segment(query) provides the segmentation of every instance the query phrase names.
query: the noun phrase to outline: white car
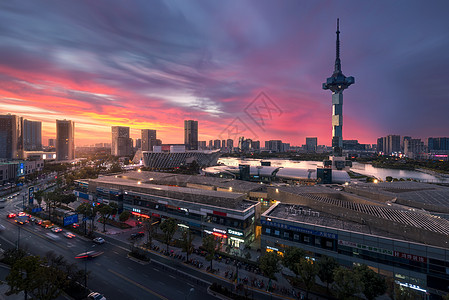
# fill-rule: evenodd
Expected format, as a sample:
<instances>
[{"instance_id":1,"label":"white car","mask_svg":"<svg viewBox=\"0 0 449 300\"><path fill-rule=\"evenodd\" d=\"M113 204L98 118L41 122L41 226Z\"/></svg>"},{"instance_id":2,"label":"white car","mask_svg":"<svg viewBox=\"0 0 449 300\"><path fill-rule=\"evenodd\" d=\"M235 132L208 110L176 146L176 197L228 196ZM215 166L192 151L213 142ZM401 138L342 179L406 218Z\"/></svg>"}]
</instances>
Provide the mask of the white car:
<instances>
[{"instance_id":1,"label":"white car","mask_svg":"<svg viewBox=\"0 0 449 300\"><path fill-rule=\"evenodd\" d=\"M89 300L90 299L97 300L107 300L103 295L97 292L93 292L88 295Z\"/></svg>"},{"instance_id":2,"label":"white car","mask_svg":"<svg viewBox=\"0 0 449 300\"><path fill-rule=\"evenodd\" d=\"M99 237L96 238L95 239L94 237L93 242L97 244L101 244L105 243L105 240L103 238Z\"/></svg>"}]
</instances>

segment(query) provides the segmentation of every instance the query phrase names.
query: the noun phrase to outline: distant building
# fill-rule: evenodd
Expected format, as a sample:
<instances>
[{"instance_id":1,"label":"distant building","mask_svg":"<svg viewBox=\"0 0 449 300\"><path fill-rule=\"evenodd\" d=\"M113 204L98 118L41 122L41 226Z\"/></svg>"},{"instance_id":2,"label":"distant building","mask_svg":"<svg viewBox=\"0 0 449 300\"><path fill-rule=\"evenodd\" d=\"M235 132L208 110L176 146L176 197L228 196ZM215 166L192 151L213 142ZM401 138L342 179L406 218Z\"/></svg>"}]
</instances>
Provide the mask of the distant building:
<instances>
[{"instance_id":1,"label":"distant building","mask_svg":"<svg viewBox=\"0 0 449 300\"><path fill-rule=\"evenodd\" d=\"M207 149L207 145L206 141L198 141L198 144L199 150L205 150Z\"/></svg>"},{"instance_id":2,"label":"distant building","mask_svg":"<svg viewBox=\"0 0 449 300\"><path fill-rule=\"evenodd\" d=\"M441 137L437 138L429 137L428 139L428 143L427 143L429 151L449 151L449 137Z\"/></svg>"},{"instance_id":3,"label":"distant building","mask_svg":"<svg viewBox=\"0 0 449 300\"><path fill-rule=\"evenodd\" d=\"M378 138L377 149L378 152L382 152L387 155L390 155L395 152L400 152L401 150L401 140L399 135L389 135L385 137L380 138L382 139L381 143ZM383 146L380 149L379 146Z\"/></svg>"},{"instance_id":4,"label":"distant building","mask_svg":"<svg viewBox=\"0 0 449 300\"><path fill-rule=\"evenodd\" d=\"M226 142L226 146L228 149L228 150L232 152L234 147L233 141L234 142L232 139L227 139Z\"/></svg>"},{"instance_id":5,"label":"distant building","mask_svg":"<svg viewBox=\"0 0 449 300\"><path fill-rule=\"evenodd\" d=\"M75 123L69 120L56 120L56 153L58 161L65 160L74 160L75 156L74 131Z\"/></svg>"},{"instance_id":6,"label":"distant building","mask_svg":"<svg viewBox=\"0 0 449 300\"><path fill-rule=\"evenodd\" d=\"M48 140L48 147L56 147L56 139L50 138Z\"/></svg>"},{"instance_id":7,"label":"distant building","mask_svg":"<svg viewBox=\"0 0 449 300\"><path fill-rule=\"evenodd\" d=\"M317 137L306 137L306 151L309 152L316 152L317 148Z\"/></svg>"},{"instance_id":8,"label":"distant building","mask_svg":"<svg viewBox=\"0 0 449 300\"><path fill-rule=\"evenodd\" d=\"M413 159L417 159L423 157L425 153L425 147L424 142L421 141L421 139L405 139L404 142L404 154L409 157Z\"/></svg>"},{"instance_id":9,"label":"distant building","mask_svg":"<svg viewBox=\"0 0 449 300\"><path fill-rule=\"evenodd\" d=\"M404 154L405 150L405 149L404 145L406 140L410 141L412 138L409 136L404 136L401 140L401 150Z\"/></svg>"},{"instance_id":10,"label":"distant building","mask_svg":"<svg viewBox=\"0 0 449 300\"><path fill-rule=\"evenodd\" d=\"M265 149L269 151L276 152L281 152L283 151L282 142L281 140L268 140L270 141L265 141Z\"/></svg>"},{"instance_id":11,"label":"distant building","mask_svg":"<svg viewBox=\"0 0 449 300\"><path fill-rule=\"evenodd\" d=\"M128 156L132 155L132 139L128 136L130 136L130 127L114 126L112 128L112 145L111 154L115 156Z\"/></svg>"},{"instance_id":12,"label":"distant building","mask_svg":"<svg viewBox=\"0 0 449 300\"><path fill-rule=\"evenodd\" d=\"M36 121L25 120L23 122L23 130L24 150L27 151L37 151L42 149L42 122Z\"/></svg>"},{"instance_id":13,"label":"distant building","mask_svg":"<svg viewBox=\"0 0 449 300\"><path fill-rule=\"evenodd\" d=\"M184 123L184 132L186 149L189 150L198 150L198 121L190 120L185 120Z\"/></svg>"},{"instance_id":14,"label":"distant building","mask_svg":"<svg viewBox=\"0 0 449 300\"><path fill-rule=\"evenodd\" d=\"M217 140L214 140L214 146L213 144L214 149L220 149L221 147L221 141L219 139L215 139Z\"/></svg>"},{"instance_id":15,"label":"distant building","mask_svg":"<svg viewBox=\"0 0 449 300\"><path fill-rule=\"evenodd\" d=\"M137 149L141 149L142 147L142 139L139 139L139 138L135 140L135 148Z\"/></svg>"},{"instance_id":16,"label":"distant building","mask_svg":"<svg viewBox=\"0 0 449 300\"><path fill-rule=\"evenodd\" d=\"M23 134L22 127L23 123L21 117L14 115L0 115L0 158L11 159L18 159L22 158L23 154Z\"/></svg>"},{"instance_id":17,"label":"distant building","mask_svg":"<svg viewBox=\"0 0 449 300\"><path fill-rule=\"evenodd\" d=\"M156 130L147 129L143 129L142 131L141 129L141 145L142 151L153 151L153 146L154 146L158 145L156 143L157 138L156 135Z\"/></svg>"}]
</instances>

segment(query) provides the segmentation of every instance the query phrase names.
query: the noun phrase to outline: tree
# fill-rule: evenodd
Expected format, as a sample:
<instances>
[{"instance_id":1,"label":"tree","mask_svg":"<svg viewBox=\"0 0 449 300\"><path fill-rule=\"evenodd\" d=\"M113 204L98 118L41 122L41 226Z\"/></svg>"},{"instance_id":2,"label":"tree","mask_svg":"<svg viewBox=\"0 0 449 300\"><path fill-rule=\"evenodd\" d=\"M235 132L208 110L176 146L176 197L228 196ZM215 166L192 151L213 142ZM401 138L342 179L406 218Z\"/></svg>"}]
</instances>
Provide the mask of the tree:
<instances>
[{"instance_id":1,"label":"tree","mask_svg":"<svg viewBox=\"0 0 449 300\"><path fill-rule=\"evenodd\" d=\"M47 265L46 261L37 256L26 256L15 262L12 266L10 272L6 278L6 280L10 288L9 294L16 294L22 291L25 293L25 299L27 299L28 293L31 293L35 299L46 300L56 299L62 292L67 283L67 275L60 269Z\"/></svg>"},{"instance_id":2,"label":"tree","mask_svg":"<svg viewBox=\"0 0 449 300\"><path fill-rule=\"evenodd\" d=\"M182 251L185 252L186 252L187 260L188 262L189 258L189 255L193 253L194 249L193 243L194 237L190 229L184 229L182 233Z\"/></svg>"},{"instance_id":3,"label":"tree","mask_svg":"<svg viewBox=\"0 0 449 300\"><path fill-rule=\"evenodd\" d=\"M394 299L397 300L404 300L415 299L419 299L421 298L416 291L413 290L409 288L405 288L395 283L394 286Z\"/></svg>"},{"instance_id":4,"label":"tree","mask_svg":"<svg viewBox=\"0 0 449 300\"><path fill-rule=\"evenodd\" d=\"M335 287L338 299L346 300L351 298L355 294L361 292L361 287L362 283L359 274L353 271L342 266L340 266L334 270L334 277L335 283L334 287Z\"/></svg>"},{"instance_id":5,"label":"tree","mask_svg":"<svg viewBox=\"0 0 449 300\"><path fill-rule=\"evenodd\" d=\"M76 212L83 214L84 219L84 223L85 233L86 235L86 230L87 228L86 223L86 219L89 218L91 219L91 232L92 232L94 228L93 223L95 217L97 213L97 211L95 207L90 203L82 203L77 207Z\"/></svg>"},{"instance_id":6,"label":"tree","mask_svg":"<svg viewBox=\"0 0 449 300\"><path fill-rule=\"evenodd\" d=\"M98 212L99 212L102 219L103 227L103 232L107 231L105 230L106 220L109 219L110 216L116 214L118 209L118 207L116 203L112 202L109 204L101 204L98 208Z\"/></svg>"},{"instance_id":7,"label":"tree","mask_svg":"<svg viewBox=\"0 0 449 300\"><path fill-rule=\"evenodd\" d=\"M304 284L306 291L306 299L308 299L309 292L312 288L315 283L316 276L318 273L318 268L316 264L312 261L304 258L301 258L299 263L296 264L297 270L303 284Z\"/></svg>"},{"instance_id":8,"label":"tree","mask_svg":"<svg viewBox=\"0 0 449 300\"><path fill-rule=\"evenodd\" d=\"M166 219L161 223L160 228L162 231L164 235L164 242L167 246L167 253L169 250L169 245L176 231L178 226L176 220L172 218L167 218L169 219Z\"/></svg>"},{"instance_id":9,"label":"tree","mask_svg":"<svg viewBox=\"0 0 449 300\"><path fill-rule=\"evenodd\" d=\"M322 282L326 283L326 289L328 293L329 291L329 284L333 283L334 281L334 271L339 265L335 259L331 257L327 256L323 256L318 262L317 264L318 268L318 276Z\"/></svg>"},{"instance_id":10,"label":"tree","mask_svg":"<svg viewBox=\"0 0 449 300\"><path fill-rule=\"evenodd\" d=\"M296 265L300 262L301 258L303 258L305 254L304 250L294 247L291 247L287 248L283 257L282 260L283 265L292 271L293 271L296 276L298 276L299 275L298 270Z\"/></svg>"},{"instance_id":11,"label":"tree","mask_svg":"<svg viewBox=\"0 0 449 300\"><path fill-rule=\"evenodd\" d=\"M267 252L262 256L260 257L259 262L259 268L261 269L265 276L269 277L271 279L275 279L275 278L274 274L280 271L281 269L280 263L280 259L278 254L274 252Z\"/></svg>"},{"instance_id":12,"label":"tree","mask_svg":"<svg viewBox=\"0 0 449 300\"><path fill-rule=\"evenodd\" d=\"M119 216L119 221L121 222L125 222L130 218L131 214L129 211L123 211Z\"/></svg>"},{"instance_id":13,"label":"tree","mask_svg":"<svg viewBox=\"0 0 449 300\"><path fill-rule=\"evenodd\" d=\"M205 257L207 261L210 261L210 266L211 272L213 268L212 263L215 256L215 254L218 249L218 243L214 235L210 234L204 237L202 241L202 246L207 253L206 257Z\"/></svg>"},{"instance_id":14,"label":"tree","mask_svg":"<svg viewBox=\"0 0 449 300\"><path fill-rule=\"evenodd\" d=\"M386 291L387 288L385 280L383 277L376 273L365 265L354 267L354 271L358 273L362 282L362 291L365 296L368 300L374 300L378 296L383 295Z\"/></svg>"},{"instance_id":15,"label":"tree","mask_svg":"<svg viewBox=\"0 0 449 300\"><path fill-rule=\"evenodd\" d=\"M147 236L147 246L151 248L153 238L154 234L154 226L160 221L152 222L154 221L150 218L146 218L143 223L144 227L145 232L146 230Z\"/></svg>"},{"instance_id":16,"label":"tree","mask_svg":"<svg viewBox=\"0 0 449 300\"><path fill-rule=\"evenodd\" d=\"M34 192L34 198L37 202L40 208L42 201L42 200L46 195L45 191L41 189L41 190Z\"/></svg>"}]
</instances>

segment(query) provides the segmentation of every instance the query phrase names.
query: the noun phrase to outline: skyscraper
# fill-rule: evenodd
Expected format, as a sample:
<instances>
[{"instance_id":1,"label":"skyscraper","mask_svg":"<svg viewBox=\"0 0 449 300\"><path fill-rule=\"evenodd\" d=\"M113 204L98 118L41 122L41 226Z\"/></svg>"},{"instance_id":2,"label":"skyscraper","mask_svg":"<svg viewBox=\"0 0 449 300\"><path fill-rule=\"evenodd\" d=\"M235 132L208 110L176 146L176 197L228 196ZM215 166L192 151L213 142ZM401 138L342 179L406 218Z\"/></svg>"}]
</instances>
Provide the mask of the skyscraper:
<instances>
[{"instance_id":1,"label":"skyscraper","mask_svg":"<svg viewBox=\"0 0 449 300\"><path fill-rule=\"evenodd\" d=\"M147 129L143 129L144 130L141 130L142 150L143 151L153 151L153 146L156 146L156 130Z\"/></svg>"},{"instance_id":2,"label":"skyscraper","mask_svg":"<svg viewBox=\"0 0 449 300\"><path fill-rule=\"evenodd\" d=\"M326 82L322 86L324 90L328 90L328 89L332 91L332 104L333 108L332 121L333 130L332 131L333 135L332 142L333 152L333 156L340 157L342 156L343 137L342 138L343 112L342 108L343 102L343 91L355 82L354 77L351 76L347 77L342 73L341 68L340 52L339 27L339 19L337 19L337 28L336 35L337 33L336 46L336 58L335 62L334 71L331 77L327 78Z\"/></svg>"},{"instance_id":3,"label":"skyscraper","mask_svg":"<svg viewBox=\"0 0 449 300\"><path fill-rule=\"evenodd\" d=\"M113 126L112 129L112 141L111 154L115 156L130 156L132 153L132 140L130 137L130 129L129 127L117 126Z\"/></svg>"},{"instance_id":4,"label":"skyscraper","mask_svg":"<svg viewBox=\"0 0 449 300\"><path fill-rule=\"evenodd\" d=\"M23 130L24 150L27 151L32 151L41 150L42 148L42 123L43 122L26 120L26 118L23 122Z\"/></svg>"},{"instance_id":5,"label":"skyscraper","mask_svg":"<svg viewBox=\"0 0 449 300\"><path fill-rule=\"evenodd\" d=\"M74 130L75 124L73 121L67 120L56 120L56 152L57 160L61 161L62 160L73 160L75 157L74 134Z\"/></svg>"},{"instance_id":6,"label":"skyscraper","mask_svg":"<svg viewBox=\"0 0 449 300\"><path fill-rule=\"evenodd\" d=\"M22 118L18 116L14 115L0 115L0 158L13 159L19 159L23 157L23 151Z\"/></svg>"},{"instance_id":7,"label":"skyscraper","mask_svg":"<svg viewBox=\"0 0 449 300\"><path fill-rule=\"evenodd\" d=\"M317 137L306 137L306 150L309 152L316 152L317 148Z\"/></svg>"},{"instance_id":8,"label":"skyscraper","mask_svg":"<svg viewBox=\"0 0 449 300\"><path fill-rule=\"evenodd\" d=\"M185 120L184 122L185 136L185 140L186 150L198 150L198 121L190 120Z\"/></svg>"}]
</instances>

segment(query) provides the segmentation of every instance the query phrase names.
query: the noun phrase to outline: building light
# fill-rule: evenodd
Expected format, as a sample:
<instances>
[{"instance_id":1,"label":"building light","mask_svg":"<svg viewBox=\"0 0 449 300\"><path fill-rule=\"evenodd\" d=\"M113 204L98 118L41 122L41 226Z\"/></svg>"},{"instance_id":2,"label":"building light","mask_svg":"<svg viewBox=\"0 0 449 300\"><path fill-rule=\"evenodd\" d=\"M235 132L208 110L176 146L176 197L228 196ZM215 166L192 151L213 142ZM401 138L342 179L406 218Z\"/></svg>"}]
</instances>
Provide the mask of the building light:
<instances>
[{"instance_id":1,"label":"building light","mask_svg":"<svg viewBox=\"0 0 449 300\"><path fill-rule=\"evenodd\" d=\"M141 169L138 169L138 172L141 173Z\"/></svg>"},{"instance_id":2,"label":"building light","mask_svg":"<svg viewBox=\"0 0 449 300\"><path fill-rule=\"evenodd\" d=\"M184 224L178 224L179 227L186 228L188 229L190 227Z\"/></svg>"},{"instance_id":3,"label":"building light","mask_svg":"<svg viewBox=\"0 0 449 300\"><path fill-rule=\"evenodd\" d=\"M378 183L378 180L376 179L375 178L373 182L376 184Z\"/></svg>"},{"instance_id":4,"label":"building light","mask_svg":"<svg viewBox=\"0 0 449 300\"><path fill-rule=\"evenodd\" d=\"M141 183L141 181L139 181L136 183L140 185Z\"/></svg>"},{"instance_id":5,"label":"building light","mask_svg":"<svg viewBox=\"0 0 449 300\"><path fill-rule=\"evenodd\" d=\"M241 239L233 237L230 237L231 240L234 240L239 242L244 243L245 241Z\"/></svg>"},{"instance_id":6,"label":"building light","mask_svg":"<svg viewBox=\"0 0 449 300\"><path fill-rule=\"evenodd\" d=\"M280 189L276 188L276 193L279 193L279 190Z\"/></svg>"},{"instance_id":7,"label":"building light","mask_svg":"<svg viewBox=\"0 0 449 300\"><path fill-rule=\"evenodd\" d=\"M279 249L274 247L268 246L265 247L268 249L274 251L279 251Z\"/></svg>"},{"instance_id":8,"label":"building light","mask_svg":"<svg viewBox=\"0 0 449 300\"><path fill-rule=\"evenodd\" d=\"M226 240L227 236L227 235L216 232L211 233L215 236L222 238L225 238Z\"/></svg>"},{"instance_id":9,"label":"building light","mask_svg":"<svg viewBox=\"0 0 449 300\"><path fill-rule=\"evenodd\" d=\"M229 191L233 192L232 191L232 187L229 187Z\"/></svg>"},{"instance_id":10,"label":"building light","mask_svg":"<svg viewBox=\"0 0 449 300\"><path fill-rule=\"evenodd\" d=\"M214 233L215 232L218 232L224 234L226 234L226 231L221 229L215 228L213 228Z\"/></svg>"}]
</instances>

